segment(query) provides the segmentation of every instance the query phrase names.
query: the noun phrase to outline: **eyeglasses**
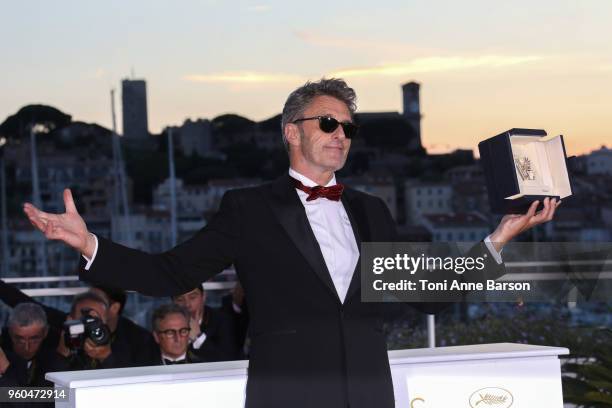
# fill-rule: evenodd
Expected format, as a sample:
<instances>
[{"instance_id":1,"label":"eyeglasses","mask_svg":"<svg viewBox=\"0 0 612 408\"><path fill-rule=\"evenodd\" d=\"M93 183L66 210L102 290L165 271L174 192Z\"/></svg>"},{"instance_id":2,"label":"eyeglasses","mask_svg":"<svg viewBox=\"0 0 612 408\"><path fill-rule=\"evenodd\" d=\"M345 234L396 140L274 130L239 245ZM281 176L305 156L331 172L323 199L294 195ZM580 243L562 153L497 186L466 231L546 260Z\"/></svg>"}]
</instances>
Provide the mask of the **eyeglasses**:
<instances>
[{"instance_id":1,"label":"eyeglasses","mask_svg":"<svg viewBox=\"0 0 612 408\"><path fill-rule=\"evenodd\" d=\"M172 338L176 336L184 337L188 336L189 333L191 329L188 327L183 327L185 328L177 329L171 329L156 331L160 334L166 337L167 338Z\"/></svg>"},{"instance_id":2,"label":"eyeglasses","mask_svg":"<svg viewBox=\"0 0 612 408\"><path fill-rule=\"evenodd\" d=\"M315 120L315 119L319 121L319 127L323 132L328 133L332 133L339 127L337 126L342 126L343 131L346 137L346 138L350 139L356 136L358 132L359 127L354 123L346 121L344 122L340 122L336 119L330 116L316 116L314 117L302 118L294 120L292 123L298 123L304 121L311 120Z\"/></svg>"}]
</instances>

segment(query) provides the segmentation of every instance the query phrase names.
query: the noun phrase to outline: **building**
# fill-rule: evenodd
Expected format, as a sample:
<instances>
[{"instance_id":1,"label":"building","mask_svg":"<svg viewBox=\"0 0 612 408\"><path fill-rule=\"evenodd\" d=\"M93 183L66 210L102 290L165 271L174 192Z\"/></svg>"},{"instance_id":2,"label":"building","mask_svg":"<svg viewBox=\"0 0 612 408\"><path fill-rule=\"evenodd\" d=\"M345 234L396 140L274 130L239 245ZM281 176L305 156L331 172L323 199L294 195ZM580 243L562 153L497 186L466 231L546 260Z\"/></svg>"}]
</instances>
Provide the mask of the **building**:
<instances>
[{"instance_id":1,"label":"building","mask_svg":"<svg viewBox=\"0 0 612 408\"><path fill-rule=\"evenodd\" d=\"M474 164L464 165L460 165L450 168L445 174L445 179L449 180L453 184L462 182L479 183L485 185L485 179L483 171L481 166L478 162Z\"/></svg>"},{"instance_id":2,"label":"building","mask_svg":"<svg viewBox=\"0 0 612 408\"><path fill-rule=\"evenodd\" d=\"M612 149L603 146L598 150L596 150L585 156L586 164L585 172L589 175L600 175L604 174L608 175L612 175Z\"/></svg>"},{"instance_id":3,"label":"building","mask_svg":"<svg viewBox=\"0 0 612 408\"><path fill-rule=\"evenodd\" d=\"M452 212L452 206L453 190L451 185L445 182L429 183L410 180L405 182L405 188L404 186L406 215L408 223L414 225L424 225L424 215L433 214L447 214Z\"/></svg>"},{"instance_id":4,"label":"building","mask_svg":"<svg viewBox=\"0 0 612 408\"><path fill-rule=\"evenodd\" d=\"M125 79L122 82L122 103L123 135L128 138L145 139L149 136L148 127L147 98L146 84L145 80Z\"/></svg>"},{"instance_id":5,"label":"building","mask_svg":"<svg viewBox=\"0 0 612 408\"><path fill-rule=\"evenodd\" d=\"M60 242L54 241L47 241L39 231L33 228L27 219L16 219L10 221L8 226L10 231L8 245L9 250L8 269L8 277L30 276L43 277L45 273L49 276L56 276L74 272L76 266L78 262L78 255L69 247ZM46 265L41 264L42 260L46 261Z\"/></svg>"},{"instance_id":6,"label":"building","mask_svg":"<svg viewBox=\"0 0 612 408\"><path fill-rule=\"evenodd\" d=\"M469 213L476 212L482 214L488 214L490 211L490 207L486 185L483 180L481 183L475 182L466 182L462 182L453 184L453 194L452 205L453 211L460 213Z\"/></svg>"},{"instance_id":7,"label":"building","mask_svg":"<svg viewBox=\"0 0 612 408\"><path fill-rule=\"evenodd\" d=\"M40 142L38 146L38 176L41 204L46 211L60 213L64 211L62 192L67 187L71 188L80 205L80 211L85 215L110 215L114 196L113 189L114 181L109 171L112 167L112 160L102 155L95 156L88 153L87 148L75 148L68 151L56 150L52 144ZM26 142L19 145L7 152L7 160L15 169L15 182L21 185L32 186L32 168L30 160L30 143Z\"/></svg>"},{"instance_id":8,"label":"building","mask_svg":"<svg viewBox=\"0 0 612 408\"><path fill-rule=\"evenodd\" d=\"M213 141L210 121L207 119L198 119L194 121L188 119L180 126L174 126L164 129L164 132L172 130L175 143L185 156L197 155L203 157L210 156L213 151Z\"/></svg>"},{"instance_id":9,"label":"building","mask_svg":"<svg viewBox=\"0 0 612 408\"><path fill-rule=\"evenodd\" d=\"M241 179L211 180L208 184L200 185L185 185L181 179L176 179L176 192L177 214L180 217L198 217L203 219L208 215L217 211L222 197L228 190L257 185L262 181L258 179ZM166 179L156 187L153 193L153 209L159 212L170 211L170 180Z\"/></svg>"},{"instance_id":10,"label":"building","mask_svg":"<svg viewBox=\"0 0 612 408\"><path fill-rule=\"evenodd\" d=\"M159 211L146 208L142 208L130 215L129 223L125 216L121 215L113 217L111 221L111 228L113 232L113 240L133 248L153 253L160 253L169 249L172 247L170 222L170 215L168 211ZM203 217L185 216L179 215L177 218L177 233L178 243L183 242L194 235L198 231L207 224Z\"/></svg>"},{"instance_id":11,"label":"building","mask_svg":"<svg viewBox=\"0 0 612 408\"><path fill-rule=\"evenodd\" d=\"M185 186L182 179L175 179L177 215L190 215L203 217L205 212L212 210L216 203L215 197L208 185L195 185ZM154 189L153 196L153 209L160 211L170 211L170 179L166 179Z\"/></svg>"},{"instance_id":12,"label":"building","mask_svg":"<svg viewBox=\"0 0 612 408\"><path fill-rule=\"evenodd\" d=\"M348 178L341 180L356 190L378 197L384 202L390 211L393 219L397 221L397 207L396 190L392 177L386 177L378 178L372 177L358 177L353 178Z\"/></svg>"},{"instance_id":13,"label":"building","mask_svg":"<svg viewBox=\"0 0 612 408\"><path fill-rule=\"evenodd\" d=\"M458 213L456 214L427 214L423 216L423 225L431 233L433 242L476 242L484 239L490 232L487 221L483 217L478 214L472 213Z\"/></svg>"},{"instance_id":14,"label":"building","mask_svg":"<svg viewBox=\"0 0 612 408\"><path fill-rule=\"evenodd\" d=\"M415 136L414 142L415 144L415 148L421 146L421 119L422 117L420 109L420 84L413 82L408 82L402 86L403 108L403 116L413 128Z\"/></svg>"}]
</instances>

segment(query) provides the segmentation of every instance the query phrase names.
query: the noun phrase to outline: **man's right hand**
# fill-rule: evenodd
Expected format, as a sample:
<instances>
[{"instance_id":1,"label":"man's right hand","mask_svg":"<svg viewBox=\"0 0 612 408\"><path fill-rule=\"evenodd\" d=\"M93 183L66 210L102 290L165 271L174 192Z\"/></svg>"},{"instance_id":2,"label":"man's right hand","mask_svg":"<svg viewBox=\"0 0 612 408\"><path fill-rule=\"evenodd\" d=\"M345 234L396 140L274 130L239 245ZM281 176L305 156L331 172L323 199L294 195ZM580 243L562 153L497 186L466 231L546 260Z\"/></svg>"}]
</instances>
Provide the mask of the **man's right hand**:
<instances>
[{"instance_id":1,"label":"man's right hand","mask_svg":"<svg viewBox=\"0 0 612 408\"><path fill-rule=\"evenodd\" d=\"M89 338L87 338L84 343L83 351L91 358L98 361L102 362L106 360L110 356L112 352L111 346L110 344L104 345L97 345Z\"/></svg>"},{"instance_id":2,"label":"man's right hand","mask_svg":"<svg viewBox=\"0 0 612 408\"><path fill-rule=\"evenodd\" d=\"M64 189L63 196L66 212L63 214L52 214L41 211L33 205L29 203L25 203L23 208L31 223L42 232L49 239L62 241L75 249L89 259L91 259L93 255L95 247L95 238L90 234L84 221L77 211L70 189Z\"/></svg>"},{"instance_id":3,"label":"man's right hand","mask_svg":"<svg viewBox=\"0 0 612 408\"><path fill-rule=\"evenodd\" d=\"M200 336L201 332L200 323L200 319L197 317L193 317L191 318L190 319L190 329L189 336L192 341L196 339Z\"/></svg>"}]
</instances>

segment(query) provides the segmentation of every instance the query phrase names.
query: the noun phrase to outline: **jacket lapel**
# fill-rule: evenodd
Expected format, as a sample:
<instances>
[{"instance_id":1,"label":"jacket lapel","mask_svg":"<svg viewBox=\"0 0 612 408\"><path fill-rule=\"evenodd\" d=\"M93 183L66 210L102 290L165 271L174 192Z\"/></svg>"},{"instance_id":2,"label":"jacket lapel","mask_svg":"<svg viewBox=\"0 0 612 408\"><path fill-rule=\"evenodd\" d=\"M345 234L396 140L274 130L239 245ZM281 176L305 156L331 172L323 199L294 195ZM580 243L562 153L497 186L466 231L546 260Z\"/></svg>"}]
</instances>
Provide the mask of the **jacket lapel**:
<instances>
[{"instance_id":1,"label":"jacket lapel","mask_svg":"<svg viewBox=\"0 0 612 408\"><path fill-rule=\"evenodd\" d=\"M319 245L308 221L304 207L299 198L292 184L288 175L280 178L271 184L271 192L268 196L269 202L277 219L292 241L310 266L337 300L340 301L338 295L326 265Z\"/></svg>"},{"instance_id":2,"label":"jacket lapel","mask_svg":"<svg viewBox=\"0 0 612 408\"><path fill-rule=\"evenodd\" d=\"M366 215L362 205L355 191L347 188L343 194L342 201L349 218L355 237L360 256L354 271L347 293L345 300L347 304L348 299L357 292L360 287L361 281L361 242L370 240L370 233Z\"/></svg>"}]
</instances>

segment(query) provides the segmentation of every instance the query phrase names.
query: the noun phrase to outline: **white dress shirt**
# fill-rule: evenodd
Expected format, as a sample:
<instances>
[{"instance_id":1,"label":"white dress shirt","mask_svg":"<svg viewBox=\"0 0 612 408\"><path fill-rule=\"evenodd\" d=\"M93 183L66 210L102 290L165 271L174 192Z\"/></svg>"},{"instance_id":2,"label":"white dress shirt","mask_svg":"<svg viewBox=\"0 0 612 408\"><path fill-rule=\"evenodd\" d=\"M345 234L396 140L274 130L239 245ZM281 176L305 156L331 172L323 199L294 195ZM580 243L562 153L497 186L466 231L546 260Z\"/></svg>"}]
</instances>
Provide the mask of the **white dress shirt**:
<instances>
[{"instance_id":1,"label":"white dress shirt","mask_svg":"<svg viewBox=\"0 0 612 408\"><path fill-rule=\"evenodd\" d=\"M163 365L166 365L166 360L173 362L181 361L185 359L186 359L186 353L184 353L180 356L176 358L171 357L166 355L162 352L161 354L162 360Z\"/></svg>"},{"instance_id":2,"label":"white dress shirt","mask_svg":"<svg viewBox=\"0 0 612 408\"><path fill-rule=\"evenodd\" d=\"M194 349L200 349L200 348L206 339L207 337L205 333L201 332L196 338L192 340L192 345ZM198 327L201 327L202 322L201 318L198 322Z\"/></svg>"},{"instance_id":3,"label":"white dress shirt","mask_svg":"<svg viewBox=\"0 0 612 408\"><path fill-rule=\"evenodd\" d=\"M316 239L319 245L327 267L341 302L344 302L353 274L359 258L359 251L349 217L341 201L335 201L324 198L320 198L310 201L306 201L308 194L296 188L298 195L305 209L306 215ZM313 187L318 184L290 168L289 175L308 187ZM333 186L337 183L334 175L325 187Z\"/></svg>"}]
</instances>

